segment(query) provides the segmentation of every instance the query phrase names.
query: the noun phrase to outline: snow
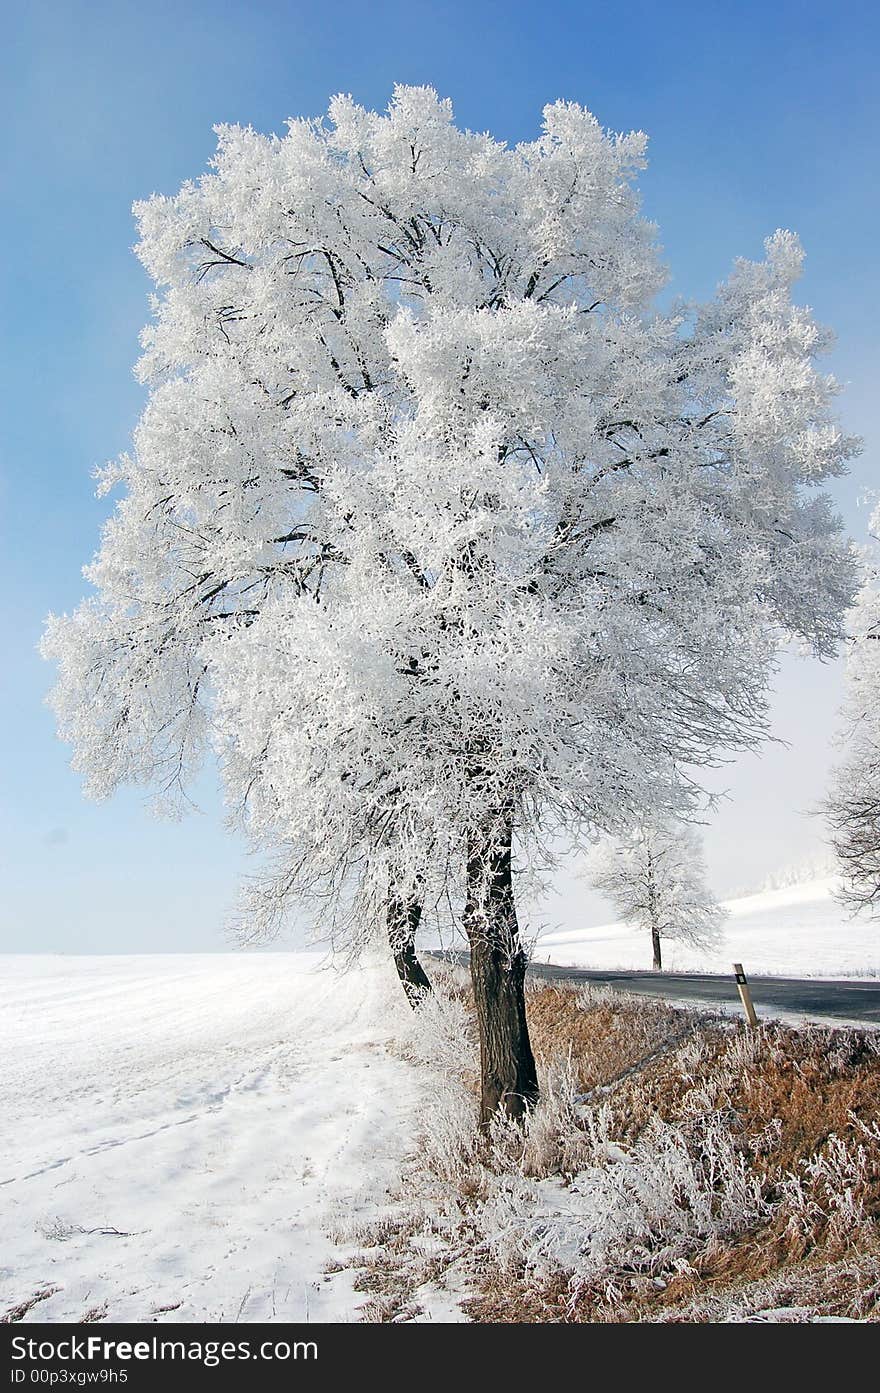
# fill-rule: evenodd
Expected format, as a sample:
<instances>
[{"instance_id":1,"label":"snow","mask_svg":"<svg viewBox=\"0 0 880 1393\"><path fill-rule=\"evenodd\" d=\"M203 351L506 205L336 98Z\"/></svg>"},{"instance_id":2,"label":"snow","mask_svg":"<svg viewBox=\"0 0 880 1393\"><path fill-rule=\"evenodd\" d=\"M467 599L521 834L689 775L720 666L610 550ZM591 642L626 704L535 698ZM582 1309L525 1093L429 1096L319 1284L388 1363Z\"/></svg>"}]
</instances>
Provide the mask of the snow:
<instances>
[{"instance_id":1,"label":"snow","mask_svg":"<svg viewBox=\"0 0 880 1393\"><path fill-rule=\"evenodd\" d=\"M25 1316L34 1321L77 1321L96 1308L115 1321L353 1321L364 1296L353 1291L351 1273L326 1274L327 1267L350 1251L353 1224L377 1217L411 1140L410 1123L421 1096L418 1070L386 1050L386 1040L408 1009L387 967L367 966L339 976L316 953L89 957L5 956L0 987L0 1106L4 1119L0 1166L0 1313L45 1288L58 1288Z\"/></svg>"},{"instance_id":2,"label":"snow","mask_svg":"<svg viewBox=\"0 0 880 1393\"><path fill-rule=\"evenodd\" d=\"M750 974L837 978L880 977L880 927L875 920L852 920L834 898L835 878L826 876L729 900L723 906L730 916L724 926L720 947L704 951L670 939L664 944L664 968L670 971L697 971L729 974L733 961L741 961ZM538 937L533 954L536 961L600 969L650 969L651 951L649 936L618 922L570 931L545 932Z\"/></svg>"},{"instance_id":3,"label":"snow","mask_svg":"<svg viewBox=\"0 0 880 1393\"><path fill-rule=\"evenodd\" d=\"M81 957L11 955L0 958L0 1107L4 1121L0 1154L0 1313L49 1291L23 1318L33 1321L81 1321L91 1312L115 1321L355 1321L366 1296L354 1290L352 1270L328 1271L357 1252L357 1227L385 1214L425 1102L428 1075L388 1046L411 1018L388 964L367 964L340 976L316 953ZM832 898L834 881L826 877L730 900L726 946L706 955L672 941L666 946L669 967L729 972L731 960L742 960L750 973L880 975L880 937L875 924L848 921ZM651 943L619 923L540 937L536 958L601 968L649 966ZM420 1292L421 1320L461 1320L453 1294L439 1289Z\"/></svg>"}]
</instances>

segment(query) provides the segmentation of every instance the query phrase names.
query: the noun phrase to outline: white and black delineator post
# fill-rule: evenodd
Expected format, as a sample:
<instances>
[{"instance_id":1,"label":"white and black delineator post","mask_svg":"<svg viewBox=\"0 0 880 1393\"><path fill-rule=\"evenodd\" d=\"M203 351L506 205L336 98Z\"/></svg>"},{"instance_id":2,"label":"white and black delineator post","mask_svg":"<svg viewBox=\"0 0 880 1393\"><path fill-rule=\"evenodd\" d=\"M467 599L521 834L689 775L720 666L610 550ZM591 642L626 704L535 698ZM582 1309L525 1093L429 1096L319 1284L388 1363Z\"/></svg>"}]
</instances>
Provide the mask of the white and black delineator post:
<instances>
[{"instance_id":1,"label":"white and black delineator post","mask_svg":"<svg viewBox=\"0 0 880 1393\"><path fill-rule=\"evenodd\" d=\"M739 994L748 1023L751 1027L756 1027L759 1023L754 1007L748 982L741 963L734 963L733 965Z\"/></svg>"}]
</instances>

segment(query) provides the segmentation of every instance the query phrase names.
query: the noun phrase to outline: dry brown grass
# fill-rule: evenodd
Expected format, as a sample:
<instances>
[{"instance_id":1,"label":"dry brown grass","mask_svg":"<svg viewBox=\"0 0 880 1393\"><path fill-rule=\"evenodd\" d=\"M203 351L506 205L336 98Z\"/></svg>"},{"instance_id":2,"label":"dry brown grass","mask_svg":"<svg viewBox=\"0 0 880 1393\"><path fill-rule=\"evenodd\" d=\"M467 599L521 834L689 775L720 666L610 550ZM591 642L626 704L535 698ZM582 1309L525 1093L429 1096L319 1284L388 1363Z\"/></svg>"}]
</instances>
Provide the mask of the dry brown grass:
<instances>
[{"instance_id":1,"label":"dry brown grass","mask_svg":"<svg viewBox=\"0 0 880 1393\"><path fill-rule=\"evenodd\" d=\"M677 1011L667 1005L622 997L585 1004L570 990L547 986L533 993L530 1004L536 1050L545 1066L568 1049L583 1089L606 1088L619 1137L635 1141L654 1116L671 1123L684 1121L702 1087L711 1106L725 1110L773 1213L766 1222L695 1254L688 1271L663 1281L632 1277L628 1294L609 1300L602 1290L586 1288L574 1301L564 1272L542 1283L526 1270L485 1278L468 1309L480 1321L702 1321L725 1318L748 1319L767 1308L791 1308L789 1319L806 1319L810 1314L880 1320L880 1059L880 1037L857 1030L796 1029L774 1024L751 1033L744 1024ZM834 1180L809 1175L809 1167L830 1145L864 1150L864 1176L852 1197L853 1222L840 1221L827 1190ZM793 1175L801 1179L806 1212L796 1214L786 1199Z\"/></svg>"},{"instance_id":2,"label":"dry brown grass","mask_svg":"<svg viewBox=\"0 0 880 1393\"><path fill-rule=\"evenodd\" d=\"M543 986L529 993L529 1026L536 1058L546 1065L561 1057L571 1056L579 1086L585 1092L610 1084L652 1054L698 1027L701 1018L689 1012L678 1011L661 1001L648 998L635 1003L632 998L609 990L578 993L564 987ZM590 1009L579 1009L581 1003L586 1004L585 997Z\"/></svg>"},{"instance_id":3,"label":"dry brown grass","mask_svg":"<svg viewBox=\"0 0 880 1393\"><path fill-rule=\"evenodd\" d=\"M407 1174L395 1218L358 1235L360 1288L367 1295L366 1320L411 1320L432 1290L470 1291L464 1309L480 1322L698 1322L728 1320L880 1319L880 1037L856 1030L794 1029L772 1023L753 1032L739 1022L608 991L539 985L528 992L532 1039L548 1095L564 1075L581 1098L559 1104L521 1146L509 1138L493 1145L477 1135L470 1119L473 1038L463 1043L456 1097L450 1113L441 1097L425 1125L425 1148ZM578 1141L580 1110L592 1113L601 1103L620 1146L636 1148L661 1124L698 1140L700 1119L711 1115L719 1124L760 1199L740 1222L695 1237L685 1259L616 1258L600 1277L574 1278L569 1270L502 1253L487 1238L485 1207L505 1174L569 1186L588 1152ZM449 972L442 989L454 1001L452 1035L468 1029L469 993L460 972ZM438 1080L448 1075L448 1053Z\"/></svg>"}]
</instances>

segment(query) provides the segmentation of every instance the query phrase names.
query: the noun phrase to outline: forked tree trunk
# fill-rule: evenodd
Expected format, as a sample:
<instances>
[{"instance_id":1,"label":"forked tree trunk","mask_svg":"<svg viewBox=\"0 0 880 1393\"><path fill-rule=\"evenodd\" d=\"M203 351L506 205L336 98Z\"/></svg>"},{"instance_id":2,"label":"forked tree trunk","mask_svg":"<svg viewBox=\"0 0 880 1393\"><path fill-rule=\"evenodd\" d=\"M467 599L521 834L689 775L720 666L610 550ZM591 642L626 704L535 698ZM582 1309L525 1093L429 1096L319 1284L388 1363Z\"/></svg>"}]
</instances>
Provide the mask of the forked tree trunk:
<instances>
[{"instance_id":1,"label":"forked tree trunk","mask_svg":"<svg viewBox=\"0 0 880 1393\"><path fill-rule=\"evenodd\" d=\"M430 982L422 967L415 950L416 936L421 917L422 907L420 901L411 897L405 898L392 892L389 897L387 912L387 930L396 968L409 1003L415 1009L432 991Z\"/></svg>"},{"instance_id":2,"label":"forked tree trunk","mask_svg":"<svg viewBox=\"0 0 880 1393\"><path fill-rule=\"evenodd\" d=\"M470 836L468 845L465 925L470 944L471 970L481 1051L481 1126L485 1129L498 1112L516 1120L534 1105L538 1096L537 1075L527 1027L524 988L526 959L519 936L512 882L512 823L509 815L487 820L484 833Z\"/></svg>"},{"instance_id":3,"label":"forked tree trunk","mask_svg":"<svg viewBox=\"0 0 880 1393\"><path fill-rule=\"evenodd\" d=\"M653 926L651 932L653 951L653 969L659 972L662 968L661 947L661 943L659 931Z\"/></svg>"}]
</instances>

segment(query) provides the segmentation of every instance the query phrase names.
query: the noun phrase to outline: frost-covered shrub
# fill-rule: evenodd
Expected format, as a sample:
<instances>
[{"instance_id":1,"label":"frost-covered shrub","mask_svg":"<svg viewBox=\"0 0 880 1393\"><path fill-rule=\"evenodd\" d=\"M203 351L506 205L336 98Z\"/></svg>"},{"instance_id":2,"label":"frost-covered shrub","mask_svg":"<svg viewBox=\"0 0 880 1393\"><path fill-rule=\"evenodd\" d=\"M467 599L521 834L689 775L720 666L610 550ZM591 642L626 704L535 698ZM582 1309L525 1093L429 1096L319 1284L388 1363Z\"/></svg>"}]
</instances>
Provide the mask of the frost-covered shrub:
<instances>
[{"instance_id":1,"label":"frost-covered shrub","mask_svg":"<svg viewBox=\"0 0 880 1393\"><path fill-rule=\"evenodd\" d=\"M431 1084L428 1106L422 1118L418 1164L425 1173L451 1185L459 1184L475 1161L479 1143L475 1126L473 1091L466 1084L474 1079L475 1029L473 1014L459 997L450 993L448 988L455 980L449 970L435 974L435 990L408 1019L399 1035L400 1045L407 1057L419 1063L430 1072Z\"/></svg>"},{"instance_id":2,"label":"frost-covered shrub","mask_svg":"<svg viewBox=\"0 0 880 1393\"><path fill-rule=\"evenodd\" d=\"M401 1034L401 1042L410 1057L430 1067L440 1074L458 1078L473 1071L475 1030L473 1014L460 999L442 990L443 984L435 975L435 990L412 1014Z\"/></svg>"},{"instance_id":3,"label":"frost-covered shrub","mask_svg":"<svg viewBox=\"0 0 880 1393\"><path fill-rule=\"evenodd\" d=\"M705 1243L751 1225L769 1212L759 1179L750 1172L748 1159L723 1110L713 1110L675 1126L655 1117L634 1145L621 1142L608 1103L579 1115L569 1076L562 1072L548 1083L546 1098L530 1121L519 1166L512 1164L511 1145L497 1146L493 1158L498 1171L475 1215L476 1226L498 1260L507 1265L520 1265L544 1280L557 1271L569 1274L574 1294L585 1284L614 1282L624 1274L653 1274L678 1270ZM540 1172L534 1161L539 1157L557 1162Z\"/></svg>"},{"instance_id":4,"label":"frost-covered shrub","mask_svg":"<svg viewBox=\"0 0 880 1393\"><path fill-rule=\"evenodd\" d=\"M818 1152L801 1163L797 1171L787 1174L782 1185L785 1204L790 1213L787 1226L790 1233L813 1237L821 1229L826 1228L833 1239L852 1238L866 1216L865 1201L872 1163L867 1147L859 1140L846 1140L833 1133ZM864 1125L853 1119L860 1130L875 1146L880 1139L880 1129Z\"/></svg>"},{"instance_id":5,"label":"frost-covered shrub","mask_svg":"<svg viewBox=\"0 0 880 1393\"><path fill-rule=\"evenodd\" d=\"M714 1091L702 1084L682 1100L683 1121L673 1124L655 1116L634 1142L621 1137L610 1102L586 1106L571 1057L553 1062L544 1070L541 1101L523 1126L498 1117L485 1138L477 1132L469 1038L474 1028L466 1005L439 992L409 1024L404 1049L434 1069L433 1084L409 1188L444 1215L450 1251L460 1252L462 1224L469 1230L469 1246L510 1271L525 1271L540 1281L564 1273L574 1295L587 1284L614 1285L625 1274L650 1276L678 1271L701 1246L754 1223L769 1212L760 1181L750 1170L751 1152L730 1124L729 1110L716 1104Z\"/></svg>"}]
</instances>

